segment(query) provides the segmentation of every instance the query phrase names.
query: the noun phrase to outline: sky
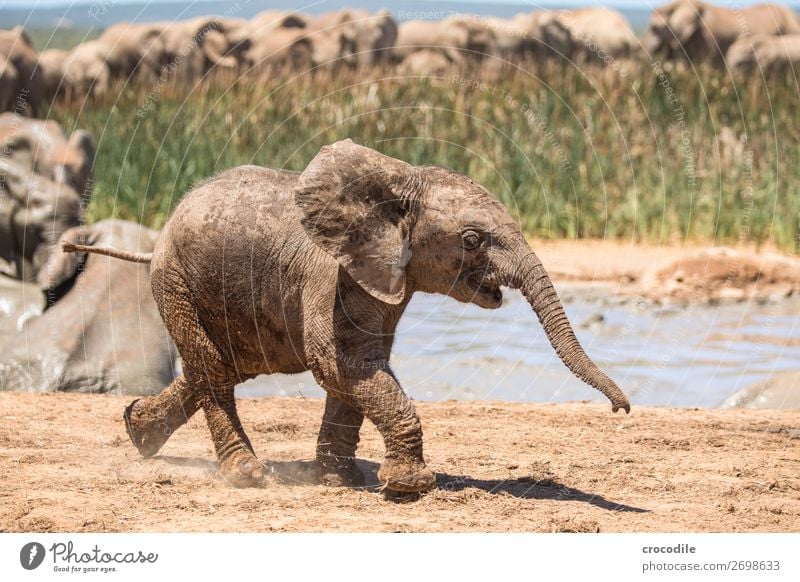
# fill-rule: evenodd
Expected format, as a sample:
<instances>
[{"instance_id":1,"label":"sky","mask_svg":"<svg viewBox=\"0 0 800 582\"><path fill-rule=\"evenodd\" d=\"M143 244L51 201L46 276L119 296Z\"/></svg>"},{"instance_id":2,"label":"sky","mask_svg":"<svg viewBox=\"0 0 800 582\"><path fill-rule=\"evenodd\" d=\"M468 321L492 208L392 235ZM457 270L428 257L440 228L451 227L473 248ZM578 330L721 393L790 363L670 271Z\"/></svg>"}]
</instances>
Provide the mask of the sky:
<instances>
[{"instance_id":1,"label":"sky","mask_svg":"<svg viewBox=\"0 0 800 582\"><path fill-rule=\"evenodd\" d=\"M668 0L533 0L529 1L523 0L474 0L483 4L490 4L495 3L529 5L535 7L540 6L583 5L587 6L594 5L610 6L632 8L650 8L667 3ZM149 3L148 0L0 0L0 8L32 8L38 6L47 7L82 4L86 5L97 4L138 4ZM744 6L761 3L766 0L712 0L712 4L731 6ZM437 0L429 2L432 6L446 4L447 0ZM195 0L191 3L210 1L218 2L221 0ZM304 0L299 0L298 5L305 4ZM342 0L343 7L347 4L346 0ZM794 5L796 1L785 2ZM391 0L387 0L387 5L392 4ZM315 0L308 0L309 5ZM468 2L473 0L462 0Z\"/></svg>"}]
</instances>

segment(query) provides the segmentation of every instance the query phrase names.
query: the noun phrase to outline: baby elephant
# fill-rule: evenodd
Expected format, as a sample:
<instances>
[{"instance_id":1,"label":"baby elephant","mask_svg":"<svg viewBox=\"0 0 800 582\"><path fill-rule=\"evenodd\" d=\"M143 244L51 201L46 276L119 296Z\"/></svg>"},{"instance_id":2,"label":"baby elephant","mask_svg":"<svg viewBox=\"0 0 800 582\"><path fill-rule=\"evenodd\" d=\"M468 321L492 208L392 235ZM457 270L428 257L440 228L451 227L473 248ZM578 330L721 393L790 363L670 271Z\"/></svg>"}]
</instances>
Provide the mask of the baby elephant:
<instances>
[{"instance_id":1,"label":"baby elephant","mask_svg":"<svg viewBox=\"0 0 800 582\"><path fill-rule=\"evenodd\" d=\"M375 423L385 442L386 456L377 476L386 489L415 493L435 487L434 474L425 466L421 424L414 407L388 365L396 326L414 292L440 293L487 308L498 308L502 303L501 284L521 290L534 309L558 355L578 377L605 393L615 410L631 408L624 394L587 356L576 339L548 275L505 208L482 187L467 177L437 166L415 167L346 140L324 147L301 174L246 165L229 170L199 186L184 198L166 225L152 255L132 255L109 249L68 246L65 250L100 252L142 262L151 261L151 283L161 315L183 359L183 374L159 395L134 401L124 412L128 433L142 455L153 456L177 428L202 407L209 426L224 478L235 486L252 486L262 480L263 470L236 413L234 385L262 373L297 373L309 369L328 395L317 445L317 458L325 483L354 485L364 482L354 458L364 417Z\"/></svg>"},{"instance_id":2,"label":"baby elephant","mask_svg":"<svg viewBox=\"0 0 800 582\"><path fill-rule=\"evenodd\" d=\"M156 394L174 378L175 352L151 295L148 269L144 266L116 261L100 256L54 252L38 275L46 306L42 315L26 321L23 328L7 345L0 356L0 389L136 394ZM101 247L112 244L124 249L152 251L158 232L128 221L106 220L87 227L76 227L66 230L60 238L62 244L77 243Z\"/></svg>"}]
</instances>

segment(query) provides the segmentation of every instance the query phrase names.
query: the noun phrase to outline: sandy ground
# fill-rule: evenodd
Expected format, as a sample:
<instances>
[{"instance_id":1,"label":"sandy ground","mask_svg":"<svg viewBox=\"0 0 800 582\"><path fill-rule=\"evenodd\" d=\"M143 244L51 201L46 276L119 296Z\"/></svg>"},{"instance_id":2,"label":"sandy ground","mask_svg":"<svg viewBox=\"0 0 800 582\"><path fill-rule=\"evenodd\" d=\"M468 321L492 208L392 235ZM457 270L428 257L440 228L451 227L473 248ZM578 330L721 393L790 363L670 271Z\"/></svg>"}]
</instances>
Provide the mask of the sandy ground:
<instances>
[{"instance_id":1,"label":"sandy ground","mask_svg":"<svg viewBox=\"0 0 800 582\"><path fill-rule=\"evenodd\" d=\"M425 431L427 460L438 475L438 489L417 499L388 499L373 487L359 490L328 488L314 484L310 463L323 402L318 400L268 399L239 401L243 422L261 457L273 472L263 488L235 490L218 480L209 435L201 414L180 430L155 459L142 460L127 440L120 415L129 397L87 395L4 393L0 395L0 531L580 531L800 531L800 411L634 409L630 416L611 414L609 406L581 403L536 405L489 402L418 403ZM365 424L359 454L361 466L373 484L383 448L375 429Z\"/></svg>"}]
</instances>

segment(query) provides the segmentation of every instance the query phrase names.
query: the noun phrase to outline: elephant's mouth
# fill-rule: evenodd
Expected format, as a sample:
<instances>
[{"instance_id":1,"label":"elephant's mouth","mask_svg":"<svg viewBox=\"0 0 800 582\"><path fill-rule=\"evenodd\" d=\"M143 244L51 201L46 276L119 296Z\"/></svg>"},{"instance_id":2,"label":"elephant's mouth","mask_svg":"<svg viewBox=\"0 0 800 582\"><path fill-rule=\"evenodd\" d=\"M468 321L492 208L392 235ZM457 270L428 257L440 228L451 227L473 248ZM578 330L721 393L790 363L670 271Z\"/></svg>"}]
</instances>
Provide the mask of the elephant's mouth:
<instances>
[{"instance_id":1,"label":"elephant's mouth","mask_svg":"<svg viewBox=\"0 0 800 582\"><path fill-rule=\"evenodd\" d=\"M481 307L492 309L500 307L503 297L500 287L494 276L482 269L467 273L466 278L466 282L472 294L471 302L476 304Z\"/></svg>"}]
</instances>

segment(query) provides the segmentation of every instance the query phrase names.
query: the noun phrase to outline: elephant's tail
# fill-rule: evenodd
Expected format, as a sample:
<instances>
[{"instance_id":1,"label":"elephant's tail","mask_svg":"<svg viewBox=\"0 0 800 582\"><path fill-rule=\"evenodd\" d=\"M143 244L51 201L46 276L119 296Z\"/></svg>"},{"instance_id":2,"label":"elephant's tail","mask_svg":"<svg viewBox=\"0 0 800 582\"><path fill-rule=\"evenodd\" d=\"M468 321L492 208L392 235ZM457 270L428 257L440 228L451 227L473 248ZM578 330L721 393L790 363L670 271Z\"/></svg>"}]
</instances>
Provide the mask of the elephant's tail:
<instances>
[{"instance_id":1,"label":"elephant's tail","mask_svg":"<svg viewBox=\"0 0 800 582\"><path fill-rule=\"evenodd\" d=\"M62 250L69 253L82 252L98 254L120 259L127 261L139 263L151 263L153 253L140 253L106 247L98 247L83 245L79 245L64 241L62 244Z\"/></svg>"}]
</instances>

